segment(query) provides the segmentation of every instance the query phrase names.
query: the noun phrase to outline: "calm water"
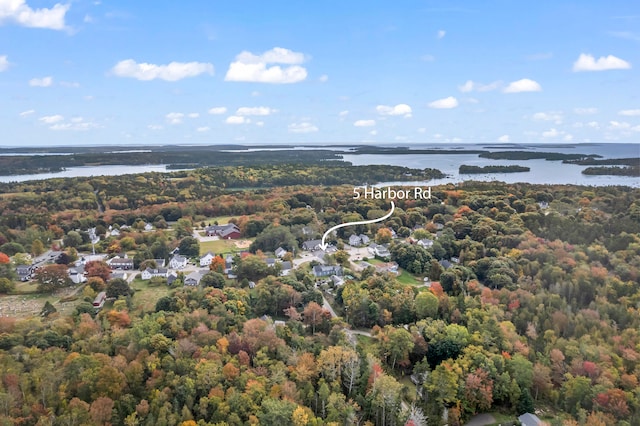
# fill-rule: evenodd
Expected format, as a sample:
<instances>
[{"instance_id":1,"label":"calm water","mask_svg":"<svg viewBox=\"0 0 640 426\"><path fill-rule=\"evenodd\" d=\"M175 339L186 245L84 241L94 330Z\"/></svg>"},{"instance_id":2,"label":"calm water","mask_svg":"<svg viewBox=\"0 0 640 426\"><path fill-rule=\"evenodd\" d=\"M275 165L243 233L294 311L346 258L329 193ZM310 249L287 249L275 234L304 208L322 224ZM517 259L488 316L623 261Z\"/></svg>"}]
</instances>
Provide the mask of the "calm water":
<instances>
[{"instance_id":1,"label":"calm water","mask_svg":"<svg viewBox=\"0 0 640 426\"><path fill-rule=\"evenodd\" d=\"M559 161L533 160L492 160L479 158L477 154L393 155L370 154L358 155L346 154L343 159L355 165L370 165L377 164L403 166L413 168L436 168L447 174L447 178L420 183L434 185L460 182L466 180L489 181L501 181L509 183L523 182L541 184L571 184L601 186L620 185L640 187L640 178L617 176L585 176L580 173L586 166L563 164ZM502 146L489 144L445 145L411 145L411 149L455 149L466 150L479 149L491 151L517 150L588 154L597 154L605 158L617 158L640 157L640 144L593 144L571 145L506 145ZM166 172L166 165L131 166L127 165L110 165L94 167L73 167L59 173L0 176L0 182L17 182L62 177L96 176L105 175L109 176L150 172ZM501 174L471 175L460 175L457 170L461 164L482 166L491 165L521 165L530 167L530 172ZM298 149L318 149L309 147L298 147ZM247 150L260 150L259 146ZM323 149L328 147L317 147Z\"/></svg>"},{"instance_id":2,"label":"calm water","mask_svg":"<svg viewBox=\"0 0 640 426\"><path fill-rule=\"evenodd\" d=\"M30 174L7 176L0 176L0 182L20 182L32 180L42 180L52 178L79 177L102 176L112 176L152 172L159 172L178 171L176 170L167 170L165 165L104 165L106 166L88 167L71 167L64 171L55 173Z\"/></svg>"},{"instance_id":3,"label":"calm water","mask_svg":"<svg viewBox=\"0 0 640 426\"><path fill-rule=\"evenodd\" d=\"M436 168L447 174L447 178L420 183L432 185L461 182L466 180L487 181L500 181L508 183L515 183L522 182L540 184L571 184L599 186L621 185L635 187L640 187L640 178L636 177L614 176L590 176L584 175L580 172L588 166L564 164L560 161L532 160L495 160L479 158L477 154L395 155L366 155L344 155L344 159L356 165L369 165L378 164L400 166L415 168ZM558 147L542 146L528 146L511 147L483 148L489 145L465 145L465 149L485 149L491 151L516 150L588 154L597 154L605 158L617 158L640 157L640 144L590 144L575 147L569 146ZM531 171L520 173L482 174L459 174L458 169L461 164L480 166L495 165L520 165L529 167ZM433 146L426 145L414 148L433 148ZM446 149L454 149L453 144Z\"/></svg>"}]
</instances>

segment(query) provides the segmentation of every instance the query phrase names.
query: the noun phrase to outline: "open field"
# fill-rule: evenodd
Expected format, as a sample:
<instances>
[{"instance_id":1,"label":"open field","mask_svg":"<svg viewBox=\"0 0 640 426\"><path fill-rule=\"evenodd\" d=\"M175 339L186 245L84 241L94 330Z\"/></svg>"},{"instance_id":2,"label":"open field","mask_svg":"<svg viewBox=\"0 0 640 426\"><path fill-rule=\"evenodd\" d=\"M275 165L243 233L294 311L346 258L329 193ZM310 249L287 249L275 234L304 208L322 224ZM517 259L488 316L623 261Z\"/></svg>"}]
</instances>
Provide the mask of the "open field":
<instances>
[{"instance_id":1,"label":"open field","mask_svg":"<svg viewBox=\"0 0 640 426\"><path fill-rule=\"evenodd\" d=\"M154 286L149 286L147 280L143 280L136 278L130 283L130 287L134 289L135 293L133 297L133 303L136 308L145 311L153 311L158 300L163 297L169 295L172 289L166 285Z\"/></svg>"},{"instance_id":2,"label":"open field","mask_svg":"<svg viewBox=\"0 0 640 426\"><path fill-rule=\"evenodd\" d=\"M219 240L200 242L200 254L202 255L210 251L216 254L231 253L247 250L253 240L241 239L239 240Z\"/></svg>"},{"instance_id":3,"label":"open field","mask_svg":"<svg viewBox=\"0 0 640 426\"><path fill-rule=\"evenodd\" d=\"M71 295L77 286L70 287L59 291L53 294L44 294L36 293L37 287L36 282L19 282L16 286L17 292L24 292L24 294L19 294L0 296L0 317L5 317L9 316L19 318L24 318L39 315L44 305L48 300L58 311L62 315L71 315L75 307L83 298L79 294L77 300L62 302L60 300Z\"/></svg>"}]
</instances>

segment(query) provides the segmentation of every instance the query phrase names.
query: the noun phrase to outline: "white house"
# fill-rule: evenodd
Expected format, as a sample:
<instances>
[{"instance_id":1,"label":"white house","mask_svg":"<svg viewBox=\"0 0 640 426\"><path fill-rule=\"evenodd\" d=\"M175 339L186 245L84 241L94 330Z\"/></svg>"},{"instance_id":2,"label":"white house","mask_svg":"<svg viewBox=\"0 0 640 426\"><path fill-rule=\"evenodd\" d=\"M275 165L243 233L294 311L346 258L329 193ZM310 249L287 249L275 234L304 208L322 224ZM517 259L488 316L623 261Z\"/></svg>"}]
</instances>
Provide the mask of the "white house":
<instances>
[{"instance_id":1,"label":"white house","mask_svg":"<svg viewBox=\"0 0 640 426\"><path fill-rule=\"evenodd\" d=\"M285 254L286 256L287 251L283 248L282 247L278 247L275 251L275 253L276 257L281 258L283 258Z\"/></svg>"},{"instance_id":2,"label":"white house","mask_svg":"<svg viewBox=\"0 0 640 426\"><path fill-rule=\"evenodd\" d=\"M385 258L392 256L391 255L389 251L386 247L382 245L378 245L375 249L375 255L376 257Z\"/></svg>"},{"instance_id":3,"label":"white house","mask_svg":"<svg viewBox=\"0 0 640 426\"><path fill-rule=\"evenodd\" d=\"M163 268L154 269L148 268L142 272L141 277L142 279L146 280L150 279L154 277L162 277L166 278L168 275L168 270Z\"/></svg>"},{"instance_id":4,"label":"white house","mask_svg":"<svg viewBox=\"0 0 640 426\"><path fill-rule=\"evenodd\" d=\"M426 239L426 238L418 241L417 244L423 247L428 248L432 247L434 243L434 241L430 239Z\"/></svg>"},{"instance_id":5,"label":"white house","mask_svg":"<svg viewBox=\"0 0 640 426\"><path fill-rule=\"evenodd\" d=\"M119 230L117 229L113 229L109 232L109 236L116 237L120 236L121 234Z\"/></svg>"},{"instance_id":6,"label":"white house","mask_svg":"<svg viewBox=\"0 0 640 426\"><path fill-rule=\"evenodd\" d=\"M358 247L362 245L363 243L361 237L355 234L352 234L349 238L348 244L353 247Z\"/></svg>"},{"instance_id":7,"label":"white house","mask_svg":"<svg viewBox=\"0 0 640 426\"><path fill-rule=\"evenodd\" d=\"M200 258L200 266L203 267L211 265L212 261L215 257L215 254L210 251L209 251Z\"/></svg>"},{"instance_id":8,"label":"white house","mask_svg":"<svg viewBox=\"0 0 640 426\"><path fill-rule=\"evenodd\" d=\"M68 271L70 280L76 284L78 284L83 283L87 281L87 279L85 275L77 270L71 267Z\"/></svg>"},{"instance_id":9,"label":"white house","mask_svg":"<svg viewBox=\"0 0 640 426\"><path fill-rule=\"evenodd\" d=\"M169 264L171 269L183 269L187 264L187 258L183 256L175 254L170 260Z\"/></svg>"},{"instance_id":10,"label":"white house","mask_svg":"<svg viewBox=\"0 0 640 426\"><path fill-rule=\"evenodd\" d=\"M144 230L148 232L148 231L152 231L153 229L153 225L150 223L146 223L144 227Z\"/></svg>"},{"instance_id":11,"label":"white house","mask_svg":"<svg viewBox=\"0 0 640 426\"><path fill-rule=\"evenodd\" d=\"M202 273L199 271L195 271L187 275L184 279L184 285L187 286L198 286L202 277Z\"/></svg>"}]
</instances>

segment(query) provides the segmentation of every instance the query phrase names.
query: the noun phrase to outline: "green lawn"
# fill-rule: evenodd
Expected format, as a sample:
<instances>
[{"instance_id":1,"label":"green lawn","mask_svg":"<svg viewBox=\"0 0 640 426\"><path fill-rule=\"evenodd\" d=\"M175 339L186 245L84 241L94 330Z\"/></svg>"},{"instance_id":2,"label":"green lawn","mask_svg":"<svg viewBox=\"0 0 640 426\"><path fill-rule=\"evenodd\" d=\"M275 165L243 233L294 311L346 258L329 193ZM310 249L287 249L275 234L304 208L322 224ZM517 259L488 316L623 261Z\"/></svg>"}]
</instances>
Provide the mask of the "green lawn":
<instances>
[{"instance_id":1,"label":"green lawn","mask_svg":"<svg viewBox=\"0 0 640 426\"><path fill-rule=\"evenodd\" d=\"M199 219L197 222L198 227L200 224L200 222L204 222L207 225L212 224L213 226L214 222L218 222L219 225L223 225L229 223L230 220L239 217L237 216L217 216L219 217L215 217L207 218L201 221Z\"/></svg>"},{"instance_id":2,"label":"green lawn","mask_svg":"<svg viewBox=\"0 0 640 426\"><path fill-rule=\"evenodd\" d=\"M243 239L244 240L218 240L212 241L200 242L200 254L202 255L210 251L216 254L233 253L249 249L247 248L249 247L243 248L238 247L236 243L238 241L247 241Z\"/></svg>"},{"instance_id":3,"label":"green lawn","mask_svg":"<svg viewBox=\"0 0 640 426\"><path fill-rule=\"evenodd\" d=\"M417 286L422 284L422 282L412 274L403 269L399 269L400 273L397 277L397 279L400 283L408 285Z\"/></svg>"},{"instance_id":4,"label":"green lawn","mask_svg":"<svg viewBox=\"0 0 640 426\"><path fill-rule=\"evenodd\" d=\"M135 307L144 311L154 311L156 303L161 297L168 296L171 290L167 285L153 286L149 286L147 280L143 280L136 278L130 283L130 287L136 291L133 297L133 303Z\"/></svg>"}]
</instances>

